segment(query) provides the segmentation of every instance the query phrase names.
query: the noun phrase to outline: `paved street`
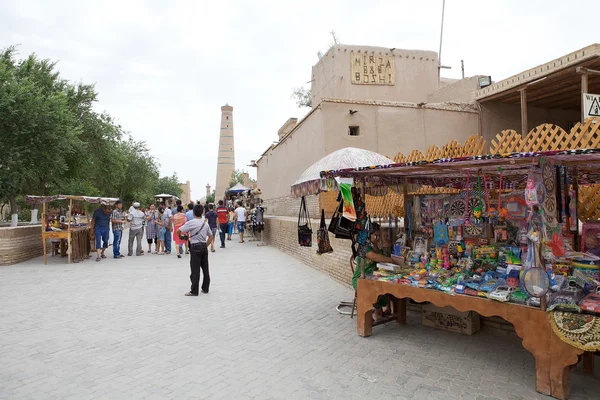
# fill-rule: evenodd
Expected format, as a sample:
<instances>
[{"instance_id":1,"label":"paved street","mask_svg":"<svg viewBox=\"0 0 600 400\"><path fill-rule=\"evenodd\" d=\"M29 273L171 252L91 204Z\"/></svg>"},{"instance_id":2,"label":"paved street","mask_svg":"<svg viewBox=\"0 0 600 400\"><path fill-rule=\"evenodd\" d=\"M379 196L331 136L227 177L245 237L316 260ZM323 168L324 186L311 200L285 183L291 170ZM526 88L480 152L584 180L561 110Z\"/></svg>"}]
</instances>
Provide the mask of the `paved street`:
<instances>
[{"instance_id":1,"label":"paved street","mask_svg":"<svg viewBox=\"0 0 600 400\"><path fill-rule=\"evenodd\" d=\"M375 328L372 338L359 338L352 319L338 314L334 308L339 300L352 298L352 291L273 248L228 241L228 248L210 256L212 282L210 294L197 297L182 296L189 288L189 270L187 257L149 255L67 265L65 259L50 257L46 267L41 259L0 269L0 399L84 399L93 398L116 399L347 399L549 399L534 391L534 361L514 335L486 329L471 337L421 327L419 315L409 313L409 323L403 327L392 324ZM600 381L575 371L572 375L572 399L596 399Z\"/></svg>"}]
</instances>

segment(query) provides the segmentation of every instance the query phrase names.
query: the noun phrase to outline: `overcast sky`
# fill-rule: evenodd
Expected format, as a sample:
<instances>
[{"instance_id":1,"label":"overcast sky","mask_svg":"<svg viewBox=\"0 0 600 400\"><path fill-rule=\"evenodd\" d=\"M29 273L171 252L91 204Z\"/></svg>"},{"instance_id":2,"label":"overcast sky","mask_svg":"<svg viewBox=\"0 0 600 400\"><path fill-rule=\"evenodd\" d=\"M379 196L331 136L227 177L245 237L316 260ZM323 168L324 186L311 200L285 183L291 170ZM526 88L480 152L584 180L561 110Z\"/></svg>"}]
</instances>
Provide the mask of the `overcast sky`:
<instances>
[{"instance_id":1,"label":"overcast sky","mask_svg":"<svg viewBox=\"0 0 600 400\"><path fill-rule=\"evenodd\" d=\"M356 1L352 0L254 1L132 1L54 1L0 0L0 48L18 43L21 57L35 51L40 57L57 60L62 76L70 80L95 84L100 95L97 110L107 111L138 140L145 140L159 161L162 174L177 173L181 181L191 180L193 199L203 197L207 182L215 188L220 110L226 102L233 106L237 168L247 170L255 177L255 169L246 166L277 139L277 129L290 117L302 117L309 109L298 109L290 96L293 87L305 85L311 78L311 67L317 60L317 51L325 52L332 41L330 31L335 30L342 43L438 51L442 0ZM442 63L453 68L442 72L445 77L460 78L460 60L464 58L466 75L486 74L496 81L600 40L600 33L592 20L586 21L586 14L597 11L597 1L519 0L474 1L448 0L446 4L442 58Z\"/></svg>"}]
</instances>

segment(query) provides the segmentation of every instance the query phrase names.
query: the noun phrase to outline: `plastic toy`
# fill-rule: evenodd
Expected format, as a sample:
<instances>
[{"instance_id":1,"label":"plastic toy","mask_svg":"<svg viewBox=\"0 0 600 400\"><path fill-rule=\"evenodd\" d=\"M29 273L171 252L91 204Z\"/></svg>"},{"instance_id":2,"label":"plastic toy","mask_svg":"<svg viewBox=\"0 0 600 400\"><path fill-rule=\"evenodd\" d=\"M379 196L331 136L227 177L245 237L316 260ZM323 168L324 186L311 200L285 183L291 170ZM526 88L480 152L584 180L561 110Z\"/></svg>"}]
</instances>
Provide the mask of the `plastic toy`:
<instances>
[{"instance_id":1,"label":"plastic toy","mask_svg":"<svg viewBox=\"0 0 600 400\"><path fill-rule=\"evenodd\" d=\"M594 293L589 294L579 302L579 305L583 311L586 311L594 313L600 313L600 294Z\"/></svg>"},{"instance_id":2,"label":"plastic toy","mask_svg":"<svg viewBox=\"0 0 600 400\"><path fill-rule=\"evenodd\" d=\"M460 294L464 294L466 289L467 289L466 285L462 283L458 283L455 288L455 293Z\"/></svg>"},{"instance_id":3,"label":"plastic toy","mask_svg":"<svg viewBox=\"0 0 600 400\"><path fill-rule=\"evenodd\" d=\"M510 297L512 293L516 291L515 287L508 286L502 285L504 286L499 286L491 292L488 294L488 298L499 301L504 302L510 301Z\"/></svg>"}]
</instances>

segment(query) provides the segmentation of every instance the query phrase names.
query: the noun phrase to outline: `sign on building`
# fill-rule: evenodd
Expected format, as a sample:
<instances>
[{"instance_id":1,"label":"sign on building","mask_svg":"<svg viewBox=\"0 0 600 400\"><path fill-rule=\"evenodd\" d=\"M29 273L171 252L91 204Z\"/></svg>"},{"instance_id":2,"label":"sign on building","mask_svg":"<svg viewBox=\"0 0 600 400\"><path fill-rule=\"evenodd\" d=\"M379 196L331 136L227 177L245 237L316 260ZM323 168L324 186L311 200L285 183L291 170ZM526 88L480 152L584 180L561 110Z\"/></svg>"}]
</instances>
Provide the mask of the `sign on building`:
<instances>
[{"instance_id":1,"label":"sign on building","mask_svg":"<svg viewBox=\"0 0 600 400\"><path fill-rule=\"evenodd\" d=\"M593 117L600 117L600 94L593 94L583 93L583 108L584 118Z\"/></svg>"},{"instance_id":2,"label":"sign on building","mask_svg":"<svg viewBox=\"0 0 600 400\"><path fill-rule=\"evenodd\" d=\"M382 55L363 53L358 53L353 51L350 53L351 65L351 80L352 84L374 85L395 85L395 60L393 55Z\"/></svg>"}]
</instances>

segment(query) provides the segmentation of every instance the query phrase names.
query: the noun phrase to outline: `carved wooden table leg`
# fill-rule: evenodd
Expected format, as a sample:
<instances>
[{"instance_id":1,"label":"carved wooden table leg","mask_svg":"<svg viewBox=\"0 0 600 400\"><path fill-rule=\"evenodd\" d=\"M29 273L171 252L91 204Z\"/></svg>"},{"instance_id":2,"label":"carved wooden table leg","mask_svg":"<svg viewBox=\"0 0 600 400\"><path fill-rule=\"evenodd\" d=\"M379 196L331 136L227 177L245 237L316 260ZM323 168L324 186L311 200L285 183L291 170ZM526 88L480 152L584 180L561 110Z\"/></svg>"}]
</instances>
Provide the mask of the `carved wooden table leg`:
<instances>
[{"instance_id":1,"label":"carved wooden table leg","mask_svg":"<svg viewBox=\"0 0 600 400\"><path fill-rule=\"evenodd\" d=\"M407 299L405 298L399 299L394 297L394 307L397 317L397 323L402 325L406 324L407 301Z\"/></svg>"},{"instance_id":2,"label":"carved wooden table leg","mask_svg":"<svg viewBox=\"0 0 600 400\"><path fill-rule=\"evenodd\" d=\"M373 322L372 311L374 301L371 298L371 287L361 283L365 281L364 279L358 279L357 286L357 297L356 301L357 305L357 330L359 335L363 337L367 337L372 335ZM377 293L375 293L375 300L377 297Z\"/></svg>"},{"instance_id":3,"label":"carved wooden table leg","mask_svg":"<svg viewBox=\"0 0 600 400\"><path fill-rule=\"evenodd\" d=\"M570 394L570 367L578 362L578 356L584 352L564 342L551 330L550 342L551 350L550 356L551 360L550 367L551 391L551 395L558 399L565 400L569 398Z\"/></svg>"},{"instance_id":4,"label":"carved wooden table leg","mask_svg":"<svg viewBox=\"0 0 600 400\"><path fill-rule=\"evenodd\" d=\"M587 374L591 375L594 373L595 359L595 354L592 352L585 352L582 357L583 359L583 370L585 374Z\"/></svg>"}]
</instances>

